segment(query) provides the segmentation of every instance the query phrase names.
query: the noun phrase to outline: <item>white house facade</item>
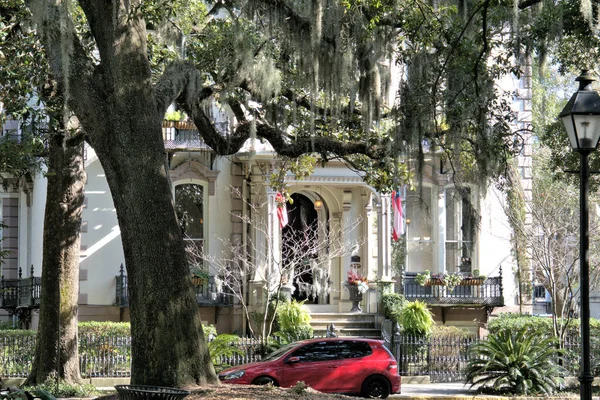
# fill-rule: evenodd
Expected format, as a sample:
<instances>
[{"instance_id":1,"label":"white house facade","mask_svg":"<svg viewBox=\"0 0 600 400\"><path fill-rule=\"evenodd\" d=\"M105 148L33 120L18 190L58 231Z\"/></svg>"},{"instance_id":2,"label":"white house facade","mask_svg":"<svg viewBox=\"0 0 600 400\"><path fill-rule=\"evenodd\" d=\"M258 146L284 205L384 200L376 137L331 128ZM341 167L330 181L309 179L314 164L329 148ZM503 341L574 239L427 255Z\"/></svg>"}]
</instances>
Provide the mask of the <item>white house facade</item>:
<instances>
[{"instance_id":1,"label":"white house facade","mask_svg":"<svg viewBox=\"0 0 600 400\"><path fill-rule=\"evenodd\" d=\"M466 191L481 220L475 221L454 186L451 174L447 173L435 154L431 154L419 190L401 189L404 212L406 256L402 272L392 256L392 210L390 196L367 185L359 174L337 161L318 163L310 177L300 180L288 174L285 179L289 194L295 201L286 205L291 229L295 213L303 213L303 223L313 222L332 234L325 239L349 247L337 253L328 245L326 268L308 273L307 282L320 288L321 292L313 295L302 294L292 273L287 284L290 295L304 300L315 316L321 314L333 321L333 315L347 313L354 307L344 284L349 271L355 270L369 279L369 287L361 302L363 315L378 315L378 296L383 288L393 287L409 299L427 301L438 323L459 326L480 335L489 315L500 310L514 310L517 300L510 227L502 207L503 195L492 185L482 191L474 186ZM187 245L215 257L229 250L230 243L242 243L261 271L247 276L244 295L249 305L258 309L266 299L264 288L269 275L285 264L285 240L277 215L276 192L270 186L269 175L280 167L280 162L269 148L259 143L251 143L234 157L217 157L205 146L192 123L164 121L165 152L175 202ZM117 217L103 170L93 150L87 146L85 157L87 178L82 226L79 301L79 320L127 321L129 317L126 288L126 271ZM24 310L29 310L30 326L35 327L39 296L37 280L41 273L43 219L46 185L42 172L25 182L4 177L5 184L0 188L0 218L7 226L2 232L2 248L11 252L2 265L2 300L0 318L7 320L21 318ZM221 274L209 261L201 264L210 278L198 291L198 303L204 322L217 325L219 332L247 333L247 322L238 300L217 284ZM433 280L426 286L416 285L415 276L426 271L435 274L463 273L465 279L485 275L485 281L464 281L453 290L442 293ZM519 116L518 125L527 125L531 120L530 74L524 78L506 81L518 95L514 103ZM530 187L531 145L527 142L519 161L525 188ZM18 133L18 126L4 126L3 135ZM260 217L266 222L265 229L259 229L255 223ZM376 330L381 319L373 317Z\"/></svg>"}]
</instances>

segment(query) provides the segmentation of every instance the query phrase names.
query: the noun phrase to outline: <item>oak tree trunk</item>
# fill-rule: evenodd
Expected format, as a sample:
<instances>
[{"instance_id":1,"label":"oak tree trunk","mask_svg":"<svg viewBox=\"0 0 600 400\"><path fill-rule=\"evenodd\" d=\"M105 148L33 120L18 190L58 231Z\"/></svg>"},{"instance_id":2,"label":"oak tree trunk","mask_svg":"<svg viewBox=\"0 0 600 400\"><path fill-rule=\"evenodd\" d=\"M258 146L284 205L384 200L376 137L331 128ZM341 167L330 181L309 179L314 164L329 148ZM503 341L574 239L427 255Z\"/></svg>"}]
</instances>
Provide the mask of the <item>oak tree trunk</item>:
<instances>
[{"instance_id":1,"label":"oak tree trunk","mask_svg":"<svg viewBox=\"0 0 600 400\"><path fill-rule=\"evenodd\" d=\"M130 109L118 115L131 115L123 120L115 116L111 117L115 134L110 141L100 141L93 144L105 171L118 217L127 269L132 338L132 383L176 387L192 384L217 383L216 377L204 338L199 314L183 244L183 239L174 210L170 181L167 177L160 121L162 117L151 113L150 105L145 114ZM144 101L140 100L130 107L144 106Z\"/></svg>"},{"instance_id":2,"label":"oak tree trunk","mask_svg":"<svg viewBox=\"0 0 600 400\"><path fill-rule=\"evenodd\" d=\"M41 300L39 328L37 335L36 350L31 373L27 381L28 386L42 383L50 377L59 376L61 380L73 383L81 381L79 368L77 319L79 286L80 232L84 195L83 191L86 177L83 165L82 143L74 145L67 144L64 134L56 133L50 139L47 176L48 184L45 210Z\"/></svg>"}]
</instances>

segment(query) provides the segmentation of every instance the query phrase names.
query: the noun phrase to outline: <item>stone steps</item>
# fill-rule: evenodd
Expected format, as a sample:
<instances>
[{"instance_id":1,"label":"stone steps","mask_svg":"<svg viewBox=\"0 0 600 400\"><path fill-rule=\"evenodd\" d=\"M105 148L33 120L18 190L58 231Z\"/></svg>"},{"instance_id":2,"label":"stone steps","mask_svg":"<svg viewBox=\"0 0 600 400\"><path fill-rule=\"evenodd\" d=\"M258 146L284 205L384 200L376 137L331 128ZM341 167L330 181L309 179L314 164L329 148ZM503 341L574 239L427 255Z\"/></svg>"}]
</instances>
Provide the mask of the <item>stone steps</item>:
<instances>
[{"instance_id":1,"label":"stone steps","mask_svg":"<svg viewBox=\"0 0 600 400\"><path fill-rule=\"evenodd\" d=\"M326 336L328 327L332 324L335 328L335 333L340 337L358 337L380 339L381 335L380 329L376 327L376 314L358 313L311 313L311 324L315 337L322 337Z\"/></svg>"}]
</instances>

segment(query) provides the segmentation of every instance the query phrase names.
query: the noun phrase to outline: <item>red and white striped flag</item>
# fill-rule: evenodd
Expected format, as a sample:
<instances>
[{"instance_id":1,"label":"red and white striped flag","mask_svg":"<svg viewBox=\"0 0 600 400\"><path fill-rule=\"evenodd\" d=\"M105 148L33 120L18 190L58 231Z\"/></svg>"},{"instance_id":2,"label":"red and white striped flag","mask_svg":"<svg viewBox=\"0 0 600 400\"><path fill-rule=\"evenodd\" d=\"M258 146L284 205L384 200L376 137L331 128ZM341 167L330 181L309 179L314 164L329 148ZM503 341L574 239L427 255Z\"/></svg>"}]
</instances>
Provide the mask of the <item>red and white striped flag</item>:
<instances>
[{"instance_id":1,"label":"red and white striped flag","mask_svg":"<svg viewBox=\"0 0 600 400\"><path fill-rule=\"evenodd\" d=\"M399 192L400 191L393 191L391 197L392 201L392 205L394 217L393 224L393 233L392 237L394 241L398 241L403 233L404 235L404 219L403 215L401 198Z\"/></svg>"},{"instance_id":2,"label":"red and white striped flag","mask_svg":"<svg viewBox=\"0 0 600 400\"><path fill-rule=\"evenodd\" d=\"M275 197L275 200L277 208L277 216L279 221L280 227L281 228L285 227L288 223L288 218L286 206L286 202L285 198L282 193L278 192L277 193Z\"/></svg>"}]
</instances>

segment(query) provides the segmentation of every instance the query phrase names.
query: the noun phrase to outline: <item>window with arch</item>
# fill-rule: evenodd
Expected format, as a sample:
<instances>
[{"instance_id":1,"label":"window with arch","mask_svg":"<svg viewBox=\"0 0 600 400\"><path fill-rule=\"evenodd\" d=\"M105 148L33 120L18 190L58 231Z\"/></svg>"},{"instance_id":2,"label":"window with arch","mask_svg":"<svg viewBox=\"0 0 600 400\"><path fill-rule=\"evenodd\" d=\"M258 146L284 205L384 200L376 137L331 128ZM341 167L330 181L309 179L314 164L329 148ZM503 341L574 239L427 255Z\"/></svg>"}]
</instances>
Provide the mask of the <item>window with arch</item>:
<instances>
[{"instance_id":1,"label":"window with arch","mask_svg":"<svg viewBox=\"0 0 600 400\"><path fill-rule=\"evenodd\" d=\"M205 187L201 184L191 183L175 185L175 208L178 220L186 245L186 250L191 264L196 265L201 265L202 254L204 247L204 243L205 237L204 233L205 225Z\"/></svg>"}]
</instances>

